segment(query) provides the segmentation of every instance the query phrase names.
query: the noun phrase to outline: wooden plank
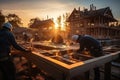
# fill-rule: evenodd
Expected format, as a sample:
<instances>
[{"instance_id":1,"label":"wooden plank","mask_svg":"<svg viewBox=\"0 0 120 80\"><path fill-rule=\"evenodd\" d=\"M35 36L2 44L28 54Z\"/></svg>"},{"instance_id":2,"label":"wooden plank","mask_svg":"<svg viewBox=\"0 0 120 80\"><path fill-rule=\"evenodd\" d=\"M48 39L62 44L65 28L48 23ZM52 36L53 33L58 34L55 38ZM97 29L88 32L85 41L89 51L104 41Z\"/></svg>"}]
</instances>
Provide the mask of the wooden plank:
<instances>
[{"instance_id":1,"label":"wooden plank","mask_svg":"<svg viewBox=\"0 0 120 80\"><path fill-rule=\"evenodd\" d=\"M35 64L41 69L42 69L48 73L53 77L58 80L70 80L70 79L83 73L86 71L87 71L96 67L98 67L102 65L106 64L106 68L105 69L106 73L108 73L108 75L106 75L105 79L107 80L106 78L111 75L109 74L110 70L110 66L107 65L109 65L108 63L113 60L117 58L119 55L120 51L117 52L109 54L99 57L91 59L85 61L79 62L69 65L64 63L57 60L52 59L49 57L44 56L40 54L34 53L28 54L30 53L26 54L22 54L22 55Z\"/></svg>"},{"instance_id":2,"label":"wooden plank","mask_svg":"<svg viewBox=\"0 0 120 80\"><path fill-rule=\"evenodd\" d=\"M60 68L55 67L55 66L48 63L43 60L38 56L31 54L27 55L24 56L30 61L37 65L37 67L38 67L42 70L48 73L48 75L49 75L56 79L58 78L58 80L62 80L63 79L63 75L64 73L60 70L58 69Z\"/></svg>"}]
</instances>

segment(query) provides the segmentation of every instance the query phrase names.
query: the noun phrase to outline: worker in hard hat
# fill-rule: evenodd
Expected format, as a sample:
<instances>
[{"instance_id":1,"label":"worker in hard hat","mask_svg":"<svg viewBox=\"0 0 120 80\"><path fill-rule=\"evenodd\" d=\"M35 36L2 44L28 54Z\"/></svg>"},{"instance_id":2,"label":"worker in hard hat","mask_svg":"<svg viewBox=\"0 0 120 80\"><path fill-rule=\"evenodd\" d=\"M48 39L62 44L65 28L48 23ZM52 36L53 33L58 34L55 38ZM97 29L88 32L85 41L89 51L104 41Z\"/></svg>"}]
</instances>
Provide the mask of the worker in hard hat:
<instances>
[{"instance_id":1,"label":"worker in hard hat","mask_svg":"<svg viewBox=\"0 0 120 80\"><path fill-rule=\"evenodd\" d=\"M26 52L30 52L30 50L25 49L18 45L14 37L13 33L11 33L13 27L12 26L9 22L5 23L4 23L1 30L0 31L0 71L2 72L3 76L3 80L16 80L15 77L15 68L13 63L11 59L11 56L10 51L12 45L15 49Z\"/></svg>"},{"instance_id":2,"label":"worker in hard hat","mask_svg":"<svg viewBox=\"0 0 120 80\"><path fill-rule=\"evenodd\" d=\"M91 53L90 54L90 55L96 57L102 56L103 54L101 43L97 40L89 35L82 35L84 36L80 35L73 35L72 37L72 41L79 43L80 43L80 47L78 51L78 53L82 53L85 49L86 50ZM99 67L95 67L97 68L94 68L94 71L95 75L94 80L100 80L100 74Z\"/></svg>"}]
</instances>

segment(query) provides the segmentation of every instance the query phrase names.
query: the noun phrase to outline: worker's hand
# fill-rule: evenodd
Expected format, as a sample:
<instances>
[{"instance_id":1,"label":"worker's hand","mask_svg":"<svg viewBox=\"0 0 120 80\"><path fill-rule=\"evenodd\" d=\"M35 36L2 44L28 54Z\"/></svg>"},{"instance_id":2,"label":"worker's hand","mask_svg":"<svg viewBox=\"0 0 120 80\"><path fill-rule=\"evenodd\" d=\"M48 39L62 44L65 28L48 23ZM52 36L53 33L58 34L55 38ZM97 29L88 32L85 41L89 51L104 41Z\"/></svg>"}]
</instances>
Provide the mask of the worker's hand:
<instances>
[{"instance_id":1,"label":"worker's hand","mask_svg":"<svg viewBox=\"0 0 120 80\"><path fill-rule=\"evenodd\" d=\"M33 51L30 49L26 49L26 51L24 52L30 53Z\"/></svg>"}]
</instances>

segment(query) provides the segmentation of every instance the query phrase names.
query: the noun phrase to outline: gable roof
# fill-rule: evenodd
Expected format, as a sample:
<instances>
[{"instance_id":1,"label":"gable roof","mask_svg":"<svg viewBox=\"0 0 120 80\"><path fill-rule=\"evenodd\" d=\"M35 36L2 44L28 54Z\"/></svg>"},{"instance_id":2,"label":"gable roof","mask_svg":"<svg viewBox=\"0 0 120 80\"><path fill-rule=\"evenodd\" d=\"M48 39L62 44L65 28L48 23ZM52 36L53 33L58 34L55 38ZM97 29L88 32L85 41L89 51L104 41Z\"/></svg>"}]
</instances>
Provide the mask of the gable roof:
<instances>
[{"instance_id":1,"label":"gable roof","mask_svg":"<svg viewBox=\"0 0 120 80\"><path fill-rule=\"evenodd\" d=\"M102 16L108 19L112 22L118 21L113 17L113 15L109 7L105 7L107 8L103 8L96 10L89 10L89 12L86 8L84 11L80 11L75 9L73 11L69 17L67 21L69 22L70 21L73 16L74 18L74 14L78 14L80 16L77 18L82 19L86 19L87 17L87 19L95 17Z\"/></svg>"},{"instance_id":2,"label":"gable roof","mask_svg":"<svg viewBox=\"0 0 120 80\"><path fill-rule=\"evenodd\" d=\"M53 26L54 24L53 20L51 19L46 19L48 20L39 21L35 23L34 23L29 27L34 28L42 28L46 26L47 27L51 26L49 25Z\"/></svg>"}]
</instances>

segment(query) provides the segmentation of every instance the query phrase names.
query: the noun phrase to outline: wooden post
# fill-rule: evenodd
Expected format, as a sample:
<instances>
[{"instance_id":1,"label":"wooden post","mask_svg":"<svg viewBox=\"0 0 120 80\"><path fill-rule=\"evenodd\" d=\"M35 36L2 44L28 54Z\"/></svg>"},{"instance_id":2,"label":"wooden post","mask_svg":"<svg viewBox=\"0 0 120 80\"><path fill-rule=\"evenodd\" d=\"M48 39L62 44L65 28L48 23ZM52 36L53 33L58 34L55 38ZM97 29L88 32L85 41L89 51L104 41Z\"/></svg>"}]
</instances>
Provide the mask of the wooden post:
<instances>
[{"instance_id":1,"label":"wooden post","mask_svg":"<svg viewBox=\"0 0 120 80\"><path fill-rule=\"evenodd\" d=\"M105 64L105 65L104 72L105 70L104 76L104 80L111 80L111 62L109 62Z\"/></svg>"},{"instance_id":2,"label":"wooden post","mask_svg":"<svg viewBox=\"0 0 120 80\"><path fill-rule=\"evenodd\" d=\"M85 74L85 80L89 80L90 72L91 71L86 71Z\"/></svg>"},{"instance_id":3,"label":"wooden post","mask_svg":"<svg viewBox=\"0 0 120 80\"><path fill-rule=\"evenodd\" d=\"M29 60L28 63L28 67L29 73L29 77L32 78L32 64Z\"/></svg>"},{"instance_id":4,"label":"wooden post","mask_svg":"<svg viewBox=\"0 0 120 80\"><path fill-rule=\"evenodd\" d=\"M3 76L1 70L0 73L0 80L3 80Z\"/></svg>"}]
</instances>

